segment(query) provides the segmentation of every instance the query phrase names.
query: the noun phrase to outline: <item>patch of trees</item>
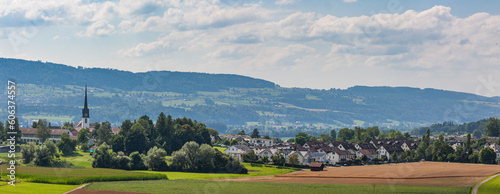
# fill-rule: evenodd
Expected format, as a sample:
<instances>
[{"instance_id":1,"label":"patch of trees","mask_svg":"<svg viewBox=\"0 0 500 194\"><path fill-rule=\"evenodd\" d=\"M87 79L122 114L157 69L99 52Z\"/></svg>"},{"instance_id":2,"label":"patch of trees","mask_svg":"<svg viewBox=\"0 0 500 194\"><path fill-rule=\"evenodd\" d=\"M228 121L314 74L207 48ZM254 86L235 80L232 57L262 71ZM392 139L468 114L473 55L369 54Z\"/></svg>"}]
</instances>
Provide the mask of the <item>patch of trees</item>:
<instances>
[{"instance_id":1,"label":"patch of trees","mask_svg":"<svg viewBox=\"0 0 500 194\"><path fill-rule=\"evenodd\" d=\"M486 125L489 121L489 119L484 119L474 122L470 122L462 124L457 124L453 122L449 121L441 123L433 124L427 127L414 128L411 133L414 135L421 135L425 134L428 128L434 133L461 134L473 133L476 135L472 135L476 138L480 138L482 133L483 133Z\"/></svg>"},{"instance_id":2,"label":"patch of trees","mask_svg":"<svg viewBox=\"0 0 500 194\"><path fill-rule=\"evenodd\" d=\"M147 155L141 154L137 151L133 152L128 156L121 152L109 152L110 147L106 143L102 143L94 152L93 157L94 159L92 163L92 168L109 168L129 170L145 170L164 171L168 170L168 166L165 159L166 151L160 148L154 147L148 150Z\"/></svg>"},{"instance_id":3,"label":"patch of trees","mask_svg":"<svg viewBox=\"0 0 500 194\"><path fill-rule=\"evenodd\" d=\"M164 150L169 154L176 150L180 149L185 142L194 141L198 143L211 145L211 134L217 135L218 134L215 130L207 128L204 124L187 118L186 117L174 119L170 115L166 116L162 111L158 117L156 124L146 115L140 117L139 120L132 122L128 119L122 123L120 132L109 140L112 147L115 152L121 151L129 154L136 151L140 153L144 153L148 150L155 146Z\"/></svg>"},{"instance_id":4,"label":"patch of trees","mask_svg":"<svg viewBox=\"0 0 500 194\"><path fill-rule=\"evenodd\" d=\"M37 166L48 167L74 167L73 164L65 160L60 159L59 151L56 144L52 141L46 140L43 145L37 145L31 141L31 143L22 145L21 149L21 153L23 157L23 163Z\"/></svg>"},{"instance_id":5,"label":"patch of trees","mask_svg":"<svg viewBox=\"0 0 500 194\"><path fill-rule=\"evenodd\" d=\"M239 161L233 158L218 151L207 144L203 144L200 146L197 142L191 141L184 144L180 150L173 152L172 156L171 161L170 169L175 171L192 172L221 172L242 174L246 174L248 171Z\"/></svg>"}]
</instances>

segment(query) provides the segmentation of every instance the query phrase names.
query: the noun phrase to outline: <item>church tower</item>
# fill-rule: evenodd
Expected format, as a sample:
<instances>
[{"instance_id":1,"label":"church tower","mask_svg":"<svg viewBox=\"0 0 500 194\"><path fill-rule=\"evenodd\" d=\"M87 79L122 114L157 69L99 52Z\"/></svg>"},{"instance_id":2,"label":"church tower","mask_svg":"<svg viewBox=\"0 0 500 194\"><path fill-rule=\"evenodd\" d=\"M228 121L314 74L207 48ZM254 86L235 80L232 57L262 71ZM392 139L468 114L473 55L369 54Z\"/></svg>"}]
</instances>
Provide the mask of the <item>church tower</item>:
<instances>
[{"instance_id":1,"label":"church tower","mask_svg":"<svg viewBox=\"0 0 500 194\"><path fill-rule=\"evenodd\" d=\"M84 108L82 110L82 119L81 124L82 122L82 128L90 128L90 122L89 111L87 101L87 84L85 84L85 93Z\"/></svg>"}]
</instances>

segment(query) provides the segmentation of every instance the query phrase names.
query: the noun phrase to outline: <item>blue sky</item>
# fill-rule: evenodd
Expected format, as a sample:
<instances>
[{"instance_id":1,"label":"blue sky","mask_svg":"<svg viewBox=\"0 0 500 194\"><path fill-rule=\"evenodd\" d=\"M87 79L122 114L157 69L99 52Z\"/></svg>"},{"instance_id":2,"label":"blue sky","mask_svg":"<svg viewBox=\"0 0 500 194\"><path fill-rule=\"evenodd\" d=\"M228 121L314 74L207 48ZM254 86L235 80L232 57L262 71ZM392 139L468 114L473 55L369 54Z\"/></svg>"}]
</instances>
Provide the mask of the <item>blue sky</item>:
<instances>
[{"instance_id":1,"label":"blue sky","mask_svg":"<svg viewBox=\"0 0 500 194\"><path fill-rule=\"evenodd\" d=\"M130 0L96 1L83 0L11 1L0 0L0 57L56 62L74 66L113 68L138 72L160 70L239 74L269 80L286 87L331 88L345 88L357 85L380 86L407 86L423 88L434 88L473 93L486 96L500 96L500 35L499 1L416 1L390 0L386 1L342 0L331 1L307 0L248 1L238 0L152 0L136 1Z\"/></svg>"}]
</instances>

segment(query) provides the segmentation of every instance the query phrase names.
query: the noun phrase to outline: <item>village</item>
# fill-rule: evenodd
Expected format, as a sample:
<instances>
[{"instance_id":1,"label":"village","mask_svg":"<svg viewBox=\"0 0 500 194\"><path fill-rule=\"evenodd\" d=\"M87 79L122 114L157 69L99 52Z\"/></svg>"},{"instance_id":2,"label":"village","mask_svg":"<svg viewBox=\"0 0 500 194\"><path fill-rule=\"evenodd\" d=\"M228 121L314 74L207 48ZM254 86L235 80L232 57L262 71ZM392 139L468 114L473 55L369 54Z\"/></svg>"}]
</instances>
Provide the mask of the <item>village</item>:
<instances>
[{"instance_id":1,"label":"village","mask_svg":"<svg viewBox=\"0 0 500 194\"><path fill-rule=\"evenodd\" d=\"M309 141L302 145L287 141L276 143L280 139L274 138L269 139L259 138L252 138L247 135L219 135L223 139L227 139L231 141L236 140L237 144L229 146L224 152L242 161L246 153L253 152L257 155L259 160L266 158L268 162L272 162L271 157L280 153L290 163L291 156L296 156L298 160L296 164L304 166L314 163L320 163L331 166L374 163L401 162L406 162L406 160L401 158L402 154L407 151L415 151L419 145L419 137L415 136L411 140L407 139L373 139L366 143L352 143L337 141L328 143L317 141ZM447 142L455 151L459 146L463 146L466 139L463 137L451 136L447 138ZM499 138L488 138L487 143L483 146L493 149L496 154L495 162L500 158L500 146L495 142ZM473 152L479 153L481 149L477 149ZM438 139L431 136L430 139Z\"/></svg>"}]
</instances>

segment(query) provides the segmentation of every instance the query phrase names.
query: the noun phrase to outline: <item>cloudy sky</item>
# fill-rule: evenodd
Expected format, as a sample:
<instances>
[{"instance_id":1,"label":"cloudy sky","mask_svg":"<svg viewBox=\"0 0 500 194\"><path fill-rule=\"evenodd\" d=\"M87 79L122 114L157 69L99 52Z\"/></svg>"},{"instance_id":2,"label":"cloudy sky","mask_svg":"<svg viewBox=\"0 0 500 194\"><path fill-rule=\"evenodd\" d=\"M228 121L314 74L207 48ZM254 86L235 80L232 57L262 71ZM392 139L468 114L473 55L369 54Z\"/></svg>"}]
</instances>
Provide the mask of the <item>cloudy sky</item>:
<instances>
[{"instance_id":1,"label":"cloudy sky","mask_svg":"<svg viewBox=\"0 0 500 194\"><path fill-rule=\"evenodd\" d=\"M160 70L239 74L269 80L286 87L304 87L325 89L350 87L356 85L383 86L407 86L423 88L435 88L474 93L487 96L500 96L500 1L460 1L452 0L440 1L394 0L382 1L360 0L280 0L270 1L218 0L122 0L106 1L74 0L18 1L0 0L0 57L17 58L55 62L75 66L112 68L137 72Z\"/></svg>"}]
</instances>

